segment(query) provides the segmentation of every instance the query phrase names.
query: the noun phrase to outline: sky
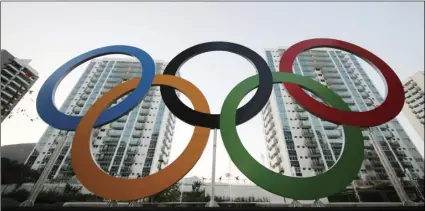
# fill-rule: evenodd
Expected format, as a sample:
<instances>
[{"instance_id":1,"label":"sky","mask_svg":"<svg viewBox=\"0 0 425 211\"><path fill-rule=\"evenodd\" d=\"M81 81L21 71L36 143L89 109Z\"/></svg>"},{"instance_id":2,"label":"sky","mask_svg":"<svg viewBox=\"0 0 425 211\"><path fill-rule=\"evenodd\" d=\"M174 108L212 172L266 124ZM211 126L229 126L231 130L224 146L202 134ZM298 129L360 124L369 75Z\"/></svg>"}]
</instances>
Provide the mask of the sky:
<instances>
[{"instance_id":1,"label":"sky","mask_svg":"<svg viewBox=\"0 0 425 211\"><path fill-rule=\"evenodd\" d=\"M21 59L32 59L31 66L39 72L40 77L32 89L34 94L28 95L17 105L16 109L26 109L30 117L19 115L4 121L1 126L1 145L37 142L47 126L42 120L31 122L31 118L37 117L35 105L36 94L43 83L57 68L74 57L93 49L110 45L130 45L143 49L155 59L169 61L180 52L191 46L204 42L215 41L223 41L234 42L249 47L265 58L265 48L288 47L305 39L318 38L333 38L350 42L369 50L389 64L402 81L416 72L424 69L424 10L423 3L373 3L369 2L355 3L288 3L140 3L40 3L20 3L2 2L1 13L1 47ZM194 57L183 65L180 70L183 78L190 81L200 89L206 97L213 113L219 113L225 97L236 84L256 73L255 68L242 57L226 52L211 52ZM245 147L260 163L262 154L266 155L262 122L260 114L236 128ZM181 121L177 121L171 153L172 161L185 149L194 127ZM245 178L230 161L220 136L218 136L217 157L217 177L223 176L227 173ZM85 63L68 75L59 86L55 96L55 103L59 107L65 99L87 64ZM211 178L212 136L200 160L188 175ZM423 143L407 121L404 115L400 114L398 118L422 155L424 151ZM384 82L371 66L363 65L382 95L386 95ZM188 99L182 99L190 107ZM251 93L243 102L250 99Z\"/></svg>"}]
</instances>

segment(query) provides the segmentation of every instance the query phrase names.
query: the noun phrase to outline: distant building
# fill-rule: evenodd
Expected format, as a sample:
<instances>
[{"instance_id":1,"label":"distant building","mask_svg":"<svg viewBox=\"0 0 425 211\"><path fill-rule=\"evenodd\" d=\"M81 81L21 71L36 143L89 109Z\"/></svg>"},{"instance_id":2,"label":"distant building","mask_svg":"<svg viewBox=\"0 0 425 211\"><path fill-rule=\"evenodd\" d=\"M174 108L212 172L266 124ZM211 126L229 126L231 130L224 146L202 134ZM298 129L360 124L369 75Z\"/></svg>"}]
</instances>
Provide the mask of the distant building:
<instances>
[{"instance_id":1,"label":"distant building","mask_svg":"<svg viewBox=\"0 0 425 211\"><path fill-rule=\"evenodd\" d=\"M321 119L312 114L296 103L282 84L275 84L272 96L264 108L262 114L264 126L265 142L268 153L268 165L274 172L289 176L300 177L309 177L319 175L328 170L336 163L342 151L344 142L344 133L341 126ZM424 175L424 160L397 119L394 119L386 123L375 127L362 128L365 158L358 175L357 179L347 186L345 190L338 194L320 199L323 203L342 202L392 202L399 201L406 202L423 200L423 184L417 181L423 181ZM373 109L383 102L382 97L365 71L361 66L354 55L342 51L325 48L310 49L298 55L293 64L294 73L308 77L330 88L343 99L353 111L365 111ZM286 49L282 48L265 50L267 61L272 71L278 70L280 58ZM412 91L408 93L416 93L419 97L419 91ZM319 97L313 96L317 101L322 101ZM423 91L421 98L423 104Z\"/></svg>"},{"instance_id":2,"label":"distant building","mask_svg":"<svg viewBox=\"0 0 425 211\"><path fill-rule=\"evenodd\" d=\"M38 78L38 72L33 69L29 64L31 60L27 60L19 59L14 56L5 50L1 50L1 120L2 122L10 113L16 105L29 90Z\"/></svg>"},{"instance_id":3,"label":"distant building","mask_svg":"<svg viewBox=\"0 0 425 211\"><path fill-rule=\"evenodd\" d=\"M92 153L100 168L112 175L127 178L145 177L158 171L168 164L175 124L175 117L165 105L160 94L159 87L153 86L149 91L143 101L126 115L108 124L93 130ZM116 86L130 79L142 76L142 67L136 59L123 59L105 58L90 61L85 71L69 94L60 110L69 115L84 115L97 99ZM25 163L35 170L42 170L47 164L49 159L57 157L47 181L62 184L70 183L74 185L79 185L71 164L71 148L73 137L75 132L56 129L52 127L48 127L27 159ZM167 63L160 61L156 61L156 74L161 74ZM60 155L54 154L57 146L61 147ZM115 101L113 105L121 102L122 98ZM63 145L59 145L62 141L66 141Z\"/></svg>"},{"instance_id":4,"label":"distant building","mask_svg":"<svg viewBox=\"0 0 425 211\"><path fill-rule=\"evenodd\" d=\"M410 77L403 83L404 87L405 95L405 103L403 108L403 112L406 116L413 127L419 135L424 142L424 122L425 122L424 118L425 114L424 109L424 71L419 71Z\"/></svg>"}]
</instances>

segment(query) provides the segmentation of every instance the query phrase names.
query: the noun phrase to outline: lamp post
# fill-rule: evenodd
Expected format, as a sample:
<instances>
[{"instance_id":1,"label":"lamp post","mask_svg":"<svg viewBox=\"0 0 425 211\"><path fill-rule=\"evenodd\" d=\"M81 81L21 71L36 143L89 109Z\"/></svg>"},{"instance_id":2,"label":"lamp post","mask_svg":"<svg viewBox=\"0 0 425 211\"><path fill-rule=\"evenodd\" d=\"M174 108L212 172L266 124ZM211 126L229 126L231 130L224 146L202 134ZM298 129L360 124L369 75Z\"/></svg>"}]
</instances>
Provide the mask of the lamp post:
<instances>
[{"instance_id":1,"label":"lamp post","mask_svg":"<svg viewBox=\"0 0 425 211\"><path fill-rule=\"evenodd\" d=\"M207 203L206 207L219 207L218 203L215 200L215 176L216 158L217 133L217 129L214 129L213 142L213 151L212 168L212 173L211 190L211 198L209 202Z\"/></svg>"}]
</instances>

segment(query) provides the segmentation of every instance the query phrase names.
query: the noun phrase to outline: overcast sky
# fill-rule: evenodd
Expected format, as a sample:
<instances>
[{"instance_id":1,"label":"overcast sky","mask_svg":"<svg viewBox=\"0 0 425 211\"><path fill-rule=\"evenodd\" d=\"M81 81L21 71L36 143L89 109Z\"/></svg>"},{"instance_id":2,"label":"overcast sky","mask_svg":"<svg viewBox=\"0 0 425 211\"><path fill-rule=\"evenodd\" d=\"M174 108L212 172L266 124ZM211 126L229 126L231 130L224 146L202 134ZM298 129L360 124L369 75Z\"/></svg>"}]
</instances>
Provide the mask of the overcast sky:
<instances>
[{"instance_id":1,"label":"overcast sky","mask_svg":"<svg viewBox=\"0 0 425 211\"><path fill-rule=\"evenodd\" d=\"M1 9L1 48L6 49L18 58L32 59L31 66L40 73L40 78L34 86L35 93L31 96L26 96L16 107L26 109L31 117L18 116L4 121L1 126L1 145L33 142L37 142L47 126L43 121L30 122L30 118L36 117L35 101L36 93L47 77L61 65L77 55L96 48L119 44L136 46L146 51L155 59L169 61L181 51L193 45L209 41L225 41L234 42L247 46L265 57L264 49L291 45L308 38L335 38L351 42L370 50L389 64L403 80L417 71L424 70L424 10L423 3L223 3L21 3L3 3ZM225 97L236 84L255 73L254 67L244 59L231 53L213 52L195 57L186 63L181 69L182 76L196 85L208 99L212 112L219 113ZM264 139L260 114L237 128L240 136L248 150L257 160L261 161L261 154L265 152ZM176 158L186 146L194 128L178 120L171 153L172 159ZM56 94L56 104L61 105L86 65L82 65L65 78ZM234 167L230 167L229 159L219 136L218 145L217 177L223 176L227 172L231 171L233 175L244 177ZM211 141L204 154L190 174L209 178L211 174ZM423 156L423 143L402 114L399 119ZM368 66L364 66L380 91L384 94L385 87L378 75Z\"/></svg>"}]
</instances>

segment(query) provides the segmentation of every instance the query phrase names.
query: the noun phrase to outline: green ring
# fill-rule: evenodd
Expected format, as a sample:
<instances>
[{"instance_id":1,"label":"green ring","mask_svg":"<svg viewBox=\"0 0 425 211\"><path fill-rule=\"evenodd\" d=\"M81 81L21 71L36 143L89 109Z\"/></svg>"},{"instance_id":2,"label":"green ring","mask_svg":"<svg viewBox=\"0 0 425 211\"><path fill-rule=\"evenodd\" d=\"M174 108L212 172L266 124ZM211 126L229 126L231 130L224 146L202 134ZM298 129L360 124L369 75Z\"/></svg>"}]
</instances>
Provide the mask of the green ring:
<instances>
[{"instance_id":1,"label":"green ring","mask_svg":"<svg viewBox=\"0 0 425 211\"><path fill-rule=\"evenodd\" d=\"M362 165L364 154L363 150L364 146L362 133L360 127L350 126L344 126L345 141L342 152L337 162L332 168L320 175L305 178L285 176L272 171L266 168L254 159L244 147L237 133L235 121L236 111L242 99L252 90L258 86L259 80L258 74L249 78L238 84L229 94L225 100L221 111L220 124L220 132L226 149L231 159L241 172L257 185L268 191L281 196L298 200L310 200L327 197L338 193L347 187L357 175ZM321 97L332 107L343 110L350 111L349 106L333 91L319 83L309 78L290 73L278 72L273 72L273 83L289 82L297 84Z\"/></svg>"}]
</instances>

